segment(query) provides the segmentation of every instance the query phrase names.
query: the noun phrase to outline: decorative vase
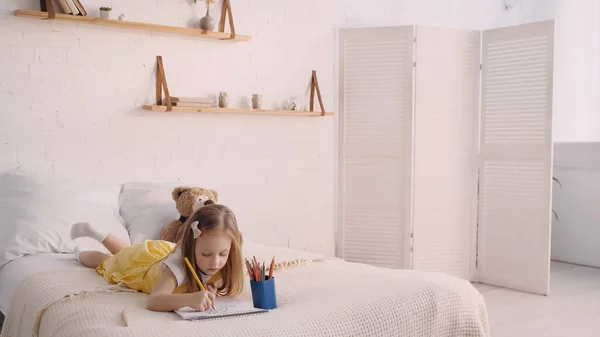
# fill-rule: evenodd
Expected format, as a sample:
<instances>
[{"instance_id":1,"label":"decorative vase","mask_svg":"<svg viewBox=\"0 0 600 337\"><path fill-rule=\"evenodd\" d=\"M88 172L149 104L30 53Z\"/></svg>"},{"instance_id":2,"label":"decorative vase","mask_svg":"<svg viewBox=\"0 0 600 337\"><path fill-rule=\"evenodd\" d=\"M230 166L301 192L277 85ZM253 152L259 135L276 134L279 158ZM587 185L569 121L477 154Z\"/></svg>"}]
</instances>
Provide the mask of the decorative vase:
<instances>
[{"instance_id":1,"label":"decorative vase","mask_svg":"<svg viewBox=\"0 0 600 337\"><path fill-rule=\"evenodd\" d=\"M290 99L285 99L283 105L285 110L289 110L296 111L297 109L297 100L296 98L292 98Z\"/></svg>"},{"instance_id":2,"label":"decorative vase","mask_svg":"<svg viewBox=\"0 0 600 337\"><path fill-rule=\"evenodd\" d=\"M262 103L262 99L261 95L257 94L253 94L252 97L252 108L255 109L261 109Z\"/></svg>"},{"instance_id":3,"label":"decorative vase","mask_svg":"<svg viewBox=\"0 0 600 337\"><path fill-rule=\"evenodd\" d=\"M215 25L215 21L209 14L209 10L207 7L206 15L200 19L199 24L201 30L210 31L214 30Z\"/></svg>"},{"instance_id":4,"label":"decorative vase","mask_svg":"<svg viewBox=\"0 0 600 337\"><path fill-rule=\"evenodd\" d=\"M220 108L227 108L228 106L229 99L228 98L228 94L225 92L220 92L219 95L218 104Z\"/></svg>"}]
</instances>

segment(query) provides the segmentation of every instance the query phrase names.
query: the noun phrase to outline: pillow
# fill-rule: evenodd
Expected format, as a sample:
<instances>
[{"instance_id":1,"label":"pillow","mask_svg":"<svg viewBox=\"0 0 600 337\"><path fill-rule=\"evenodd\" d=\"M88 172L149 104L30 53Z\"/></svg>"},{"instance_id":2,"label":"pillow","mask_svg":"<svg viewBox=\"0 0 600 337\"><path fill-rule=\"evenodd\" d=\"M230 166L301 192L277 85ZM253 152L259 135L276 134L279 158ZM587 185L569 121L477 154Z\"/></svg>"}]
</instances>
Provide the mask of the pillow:
<instances>
[{"instance_id":1,"label":"pillow","mask_svg":"<svg viewBox=\"0 0 600 337\"><path fill-rule=\"evenodd\" d=\"M120 207L120 214L124 221L126 227L129 232L132 244L142 243L145 240L155 240L160 239L160 234L163 228L170 222L181 217L176 208L176 204L172 197L172 192L175 187L182 186L197 186L205 188L212 188L201 184L190 182L128 182L123 185L119 199ZM249 240L245 235L244 240Z\"/></svg>"},{"instance_id":2,"label":"pillow","mask_svg":"<svg viewBox=\"0 0 600 337\"><path fill-rule=\"evenodd\" d=\"M185 185L179 182L174 182L170 183L166 182L161 183L143 182L131 182L123 184L119 198L120 208L120 214L130 235L131 240L133 244L141 243L146 240L155 240L160 238L160 234L163 228L171 221L180 217L175 204L172 198L172 191L175 187Z\"/></svg>"},{"instance_id":3,"label":"pillow","mask_svg":"<svg viewBox=\"0 0 600 337\"><path fill-rule=\"evenodd\" d=\"M13 163L5 162L0 161L0 173L1 173L10 169L13 169L18 167L19 165Z\"/></svg>"},{"instance_id":4,"label":"pillow","mask_svg":"<svg viewBox=\"0 0 600 337\"><path fill-rule=\"evenodd\" d=\"M84 221L94 223L125 241L130 242L129 235L119 215L118 202L120 186L103 184L87 180L81 180L65 177L49 171L36 171L20 167L0 172L0 244L0 268L10 261L28 254L45 253L72 253L75 245L80 243L84 248L108 252L101 244L90 238L81 238L73 242L70 238L70 230L73 223Z\"/></svg>"}]
</instances>

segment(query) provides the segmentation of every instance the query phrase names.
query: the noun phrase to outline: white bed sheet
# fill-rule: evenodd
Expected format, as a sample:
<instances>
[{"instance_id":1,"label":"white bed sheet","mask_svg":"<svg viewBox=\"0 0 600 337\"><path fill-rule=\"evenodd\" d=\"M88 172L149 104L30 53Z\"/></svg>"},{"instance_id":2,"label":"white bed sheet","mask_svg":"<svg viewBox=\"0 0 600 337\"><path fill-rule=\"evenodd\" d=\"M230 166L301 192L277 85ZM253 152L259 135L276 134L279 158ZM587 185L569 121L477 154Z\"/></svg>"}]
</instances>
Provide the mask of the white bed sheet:
<instances>
[{"instance_id":1,"label":"white bed sheet","mask_svg":"<svg viewBox=\"0 0 600 337\"><path fill-rule=\"evenodd\" d=\"M30 276L40 272L51 271L68 268L85 268L75 259L73 254L45 253L29 255L11 261L0 269L0 311L7 316L13 294L20 282Z\"/></svg>"}]
</instances>

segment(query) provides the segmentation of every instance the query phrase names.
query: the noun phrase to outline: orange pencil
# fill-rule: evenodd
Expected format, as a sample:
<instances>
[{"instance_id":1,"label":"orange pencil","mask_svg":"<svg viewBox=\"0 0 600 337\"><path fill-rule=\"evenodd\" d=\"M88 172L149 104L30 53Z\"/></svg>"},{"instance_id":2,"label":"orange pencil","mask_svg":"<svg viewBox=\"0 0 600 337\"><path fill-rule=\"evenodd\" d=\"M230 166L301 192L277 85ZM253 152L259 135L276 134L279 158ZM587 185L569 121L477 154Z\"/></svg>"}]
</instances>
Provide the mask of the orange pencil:
<instances>
[{"instance_id":1,"label":"orange pencil","mask_svg":"<svg viewBox=\"0 0 600 337\"><path fill-rule=\"evenodd\" d=\"M275 257L274 255L270 266L270 267L268 279L271 279L273 277L274 265Z\"/></svg>"},{"instance_id":2,"label":"orange pencil","mask_svg":"<svg viewBox=\"0 0 600 337\"><path fill-rule=\"evenodd\" d=\"M250 263L252 267L252 272L254 280L254 281L258 281L258 279L256 271L256 265L254 261L254 260L250 262Z\"/></svg>"},{"instance_id":3,"label":"orange pencil","mask_svg":"<svg viewBox=\"0 0 600 337\"><path fill-rule=\"evenodd\" d=\"M255 256L254 257L254 265L255 279L256 281L260 281L259 278L259 264Z\"/></svg>"}]
</instances>

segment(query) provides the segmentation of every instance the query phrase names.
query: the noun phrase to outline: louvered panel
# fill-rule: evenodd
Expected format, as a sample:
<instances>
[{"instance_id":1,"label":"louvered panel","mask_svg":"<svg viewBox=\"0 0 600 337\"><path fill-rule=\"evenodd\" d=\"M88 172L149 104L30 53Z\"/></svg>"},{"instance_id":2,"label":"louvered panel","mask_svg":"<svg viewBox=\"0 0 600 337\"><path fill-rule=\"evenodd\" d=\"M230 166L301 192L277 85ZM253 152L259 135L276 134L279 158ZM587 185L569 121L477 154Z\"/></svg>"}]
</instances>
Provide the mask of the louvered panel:
<instances>
[{"instance_id":1,"label":"louvered panel","mask_svg":"<svg viewBox=\"0 0 600 337\"><path fill-rule=\"evenodd\" d=\"M476 252L476 215L477 161L479 98L480 50L480 31L475 31L418 26L417 30L416 59L415 160L414 173L414 239L413 269L441 272L468 280L474 280Z\"/></svg>"},{"instance_id":2,"label":"louvered panel","mask_svg":"<svg viewBox=\"0 0 600 337\"><path fill-rule=\"evenodd\" d=\"M340 31L339 114L338 209L338 255L348 261L357 262L392 268L405 268L406 243L410 213L410 183L409 179L411 154L413 50L413 28L409 27L344 29Z\"/></svg>"},{"instance_id":3,"label":"louvered panel","mask_svg":"<svg viewBox=\"0 0 600 337\"><path fill-rule=\"evenodd\" d=\"M552 65L547 62L549 45L548 36L535 36L515 41L504 41L490 44L487 53L487 61L486 66L488 70L487 76L486 105L490 108L486 111L484 123L486 128L484 143L544 143L547 134L546 121L546 92L549 85L547 73ZM525 101L535 106L528 109L508 113L501 108L505 106L510 106ZM509 79L518 75L527 75L526 80L519 77L512 80Z\"/></svg>"},{"instance_id":4,"label":"louvered panel","mask_svg":"<svg viewBox=\"0 0 600 337\"><path fill-rule=\"evenodd\" d=\"M480 146L479 238L477 278L479 282L541 294L548 294L549 290L552 169L552 137L553 39L553 22L549 21L487 31L483 35L482 106Z\"/></svg>"}]
</instances>

